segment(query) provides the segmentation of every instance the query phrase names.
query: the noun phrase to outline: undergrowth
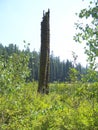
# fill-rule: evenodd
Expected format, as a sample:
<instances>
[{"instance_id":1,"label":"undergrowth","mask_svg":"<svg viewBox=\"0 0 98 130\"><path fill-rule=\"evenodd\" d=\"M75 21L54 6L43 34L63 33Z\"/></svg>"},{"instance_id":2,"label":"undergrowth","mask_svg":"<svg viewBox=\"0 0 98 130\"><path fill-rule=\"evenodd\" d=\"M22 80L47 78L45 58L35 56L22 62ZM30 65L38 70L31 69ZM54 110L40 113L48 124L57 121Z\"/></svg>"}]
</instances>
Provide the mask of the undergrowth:
<instances>
[{"instance_id":1,"label":"undergrowth","mask_svg":"<svg viewBox=\"0 0 98 130\"><path fill-rule=\"evenodd\" d=\"M37 93L37 84L38 83L35 82L31 83L26 83L21 86L23 87L16 88L7 93L0 94L0 130L98 130L98 83L94 83L90 84L86 83L82 84L83 83L75 83L71 84L65 83L58 83L50 84L50 91L49 95L41 95Z\"/></svg>"}]
</instances>

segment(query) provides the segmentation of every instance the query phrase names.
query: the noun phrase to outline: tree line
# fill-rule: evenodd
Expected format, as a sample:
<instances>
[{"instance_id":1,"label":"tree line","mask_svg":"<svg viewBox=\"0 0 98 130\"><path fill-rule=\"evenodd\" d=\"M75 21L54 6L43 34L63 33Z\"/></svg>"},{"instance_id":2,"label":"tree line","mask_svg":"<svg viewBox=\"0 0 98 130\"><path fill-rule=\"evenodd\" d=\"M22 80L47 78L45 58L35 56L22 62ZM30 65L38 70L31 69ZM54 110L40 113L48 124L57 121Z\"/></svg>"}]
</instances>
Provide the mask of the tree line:
<instances>
[{"instance_id":1,"label":"tree line","mask_svg":"<svg viewBox=\"0 0 98 130\"><path fill-rule=\"evenodd\" d=\"M79 63L75 65L74 66L73 62L67 59L66 61L62 61L61 62L60 57L54 56L53 52L51 52L50 57L50 77L49 75L50 79L49 77L50 82L56 82L54 81L65 82L70 82L71 80L71 75L70 77L71 72L71 68L73 68L77 70L78 72L77 76L77 80L79 80L80 81L82 77L81 75L85 75L87 71L87 68L85 68ZM21 50L15 45L14 44L10 44L7 46L3 46L1 43L0 45L0 55L1 57L2 55L7 62L8 57L15 53L19 54L24 53L27 55L28 55L29 59L28 65L30 72L30 73L26 80L29 81L34 81L32 80L38 81L39 75L39 68L40 60L39 62L40 57L40 53L35 50L34 50L31 52L28 46L25 49Z\"/></svg>"}]
</instances>

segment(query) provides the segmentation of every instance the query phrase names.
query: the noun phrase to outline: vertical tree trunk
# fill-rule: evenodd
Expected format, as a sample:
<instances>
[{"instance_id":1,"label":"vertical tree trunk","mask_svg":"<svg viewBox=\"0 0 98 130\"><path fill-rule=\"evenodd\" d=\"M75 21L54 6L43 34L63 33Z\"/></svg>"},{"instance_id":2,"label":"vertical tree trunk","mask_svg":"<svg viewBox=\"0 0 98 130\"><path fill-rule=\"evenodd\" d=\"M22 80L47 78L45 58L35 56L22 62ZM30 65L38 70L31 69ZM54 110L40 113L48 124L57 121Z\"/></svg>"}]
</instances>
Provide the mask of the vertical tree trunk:
<instances>
[{"instance_id":1,"label":"vertical tree trunk","mask_svg":"<svg viewBox=\"0 0 98 130\"><path fill-rule=\"evenodd\" d=\"M50 36L49 21L49 12L50 14L49 9L47 13L46 11L45 15L43 11L43 19L41 23L41 47L40 60L40 64L39 79L38 92L44 94L48 94L49 92L49 88L48 84L49 78L49 72L50 60L49 56L50 50Z\"/></svg>"}]
</instances>

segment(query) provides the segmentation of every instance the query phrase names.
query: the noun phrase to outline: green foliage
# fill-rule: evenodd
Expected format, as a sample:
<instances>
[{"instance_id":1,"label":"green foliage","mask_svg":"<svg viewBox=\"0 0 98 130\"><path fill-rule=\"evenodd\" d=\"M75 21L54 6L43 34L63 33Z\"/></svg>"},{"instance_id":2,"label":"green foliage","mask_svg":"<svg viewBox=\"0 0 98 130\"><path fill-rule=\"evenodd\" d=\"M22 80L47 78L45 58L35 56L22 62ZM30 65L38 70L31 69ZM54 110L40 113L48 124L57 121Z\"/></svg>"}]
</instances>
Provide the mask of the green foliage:
<instances>
[{"instance_id":1,"label":"green foliage","mask_svg":"<svg viewBox=\"0 0 98 130\"><path fill-rule=\"evenodd\" d=\"M97 64L97 60L96 60L98 57L98 1L94 3L94 2L91 1L88 7L89 8L82 9L78 15L78 16L82 21L80 22L76 23L76 28L78 33L75 35L74 40L77 42L82 43L82 42L86 43L86 45L84 49L85 49L85 53L87 54L88 58L87 60L89 64L89 66L87 70L87 74L82 76L82 81L87 82L93 82L98 81L98 72L96 71L98 66ZM84 23L82 22L84 19L85 21Z\"/></svg>"},{"instance_id":2,"label":"green foliage","mask_svg":"<svg viewBox=\"0 0 98 130\"><path fill-rule=\"evenodd\" d=\"M79 71L80 70L76 69L76 67L73 67L78 65L77 64L77 62L76 64L77 58L78 56L74 53L76 52L72 52L73 60L73 65L75 66L72 67L70 68L69 73L70 81L73 82L77 82L79 79Z\"/></svg>"},{"instance_id":3,"label":"green foliage","mask_svg":"<svg viewBox=\"0 0 98 130\"><path fill-rule=\"evenodd\" d=\"M77 69L73 68L70 68L70 81L73 82L77 82L78 81L78 77L79 73Z\"/></svg>"},{"instance_id":4,"label":"green foliage","mask_svg":"<svg viewBox=\"0 0 98 130\"><path fill-rule=\"evenodd\" d=\"M56 83L54 84L50 84L50 94L48 95L43 95L37 94L37 84L38 83L35 82L31 83L24 83L20 89L15 89L12 93L12 91L5 95L0 94L0 129L3 130L14 130L18 129L22 130L56 130L54 129L61 130L74 130L72 129L79 130L87 130L98 129L98 83L88 84L77 84L79 83L71 84L60 84Z\"/></svg>"},{"instance_id":5,"label":"green foliage","mask_svg":"<svg viewBox=\"0 0 98 130\"><path fill-rule=\"evenodd\" d=\"M95 3L91 1L88 7L89 8L82 9L78 15L78 16L81 20L81 22L76 23L76 28L78 33L75 35L74 40L77 42L82 43L82 42L86 43L85 52L86 53L88 57L88 61L90 65L91 69L96 69L97 65L96 67L96 59L98 56L98 1ZM82 22L84 18L85 22L84 23Z\"/></svg>"},{"instance_id":6,"label":"green foliage","mask_svg":"<svg viewBox=\"0 0 98 130\"><path fill-rule=\"evenodd\" d=\"M26 56L24 52L19 53L21 54L13 53L13 54L9 56L5 59L5 55L1 55L0 58L0 71L1 69L0 76L0 92L3 93L7 91L11 91L15 88L17 88L21 87L21 86L26 80L27 76L29 76L28 62L29 58L27 54Z\"/></svg>"},{"instance_id":7,"label":"green foliage","mask_svg":"<svg viewBox=\"0 0 98 130\"><path fill-rule=\"evenodd\" d=\"M29 57L28 65L30 72L30 74L27 79L29 81L34 81L32 80L38 81L39 73L39 61L40 53L38 53L38 52L34 50L31 53L29 47L29 42L28 44L24 41L25 46L25 50L22 51L18 49L19 48L15 45L11 44L10 43L8 47L4 47L1 43L0 46L0 55L2 55L4 56L0 58L2 58L6 61L4 62L8 61L9 58L8 57L15 53L15 54L19 55L23 53L26 55L29 55L28 59ZM64 61L62 61L61 62L60 57L55 57L52 52L50 56L50 82L58 81L63 82L61 81L65 82L63 81L69 81L69 74L70 68L73 68L74 66L72 65L75 64L75 59L74 59L74 63L73 62L68 60ZM82 66L80 65L82 64L77 64L75 67L77 68L80 74L82 74L87 70ZM74 54L74 58L77 58L76 57ZM78 79L80 79L79 76Z\"/></svg>"},{"instance_id":8,"label":"green foliage","mask_svg":"<svg viewBox=\"0 0 98 130\"><path fill-rule=\"evenodd\" d=\"M32 54L27 46L25 51L19 51L17 47L11 44L8 49L6 46L5 48L0 44L0 130L18 130L16 129L23 130L97 130L98 128L98 73L95 71L96 67L95 61L98 54L97 46L98 48L97 39L98 35L96 29L98 29L97 20L97 15L96 11L98 10L96 3L94 7L89 7L89 10L85 9L80 12L79 17L82 18L84 17L88 19L91 15L92 19L92 23L93 27L87 24L84 29L83 26L77 23L77 28L79 28L81 32L76 35L75 40L81 42L81 40L87 41L87 48L85 48L86 54L88 55L88 59L91 66L87 69L86 75L79 76L82 69L81 65L76 66L76 59L77 57L73 51L74 64L75 68L72 63L67 60L66 62L60 62L59 57L54 57L51 54L51 67L52 77L51 81L60 80L66 78L66 81L71 81L71 83L63 83L59 84L57 81L50 85L50 91L49 95L41 95L37 93L37 89L38 85L36 82L28 83L30 69L32 68L30 78L34 78L37 77L38 67L39 54L34 51ZM77 82L79 77L83 82Z\"/></svg>"},{"instance_id":9,"label":"green foliage","mask_svg":"<svg viewBox=\"0 0 98 130\"><path fill-rule=\"evenodd\" d=\"M30 58L29 59L30 54L28 49L27 51L18 51L18 53L12 53L9 55L6 54L6 51L0 55L0 130L18 130L16 129L23 130L87 130L98 129L98 82L91 83L87 83L75 82L77 79L78 69L82 68L79 65L75 70L74 68L70 69L71 65L67 60L67 68L66 72L71 72L71 76L70 73L69 74L69 78L71 77L70 81L73 81L73 83L67 84L69 83L62 83L60 84L57 82L50 84L50 91L49 95L41 95L37 93L37 89L38 85L36 82L31 83L27 82L27 81L29 74L29 70L28 65ZM92 76L92 79L95 74L95 72ZM60 63L59 61L58 59L58 63Z\"/></svg>"},{"instance_id":10,"label":"green foliage","mask_svg":"<svg viewBox=\"0 0 98 130\"><path fill-rule=\"evenodd\" d=\"M94 70L88 68L87 71L88 72L84 75L82 75L82 81L85 82L98 82L98 72Z\"/></svg>"}]
</instances>

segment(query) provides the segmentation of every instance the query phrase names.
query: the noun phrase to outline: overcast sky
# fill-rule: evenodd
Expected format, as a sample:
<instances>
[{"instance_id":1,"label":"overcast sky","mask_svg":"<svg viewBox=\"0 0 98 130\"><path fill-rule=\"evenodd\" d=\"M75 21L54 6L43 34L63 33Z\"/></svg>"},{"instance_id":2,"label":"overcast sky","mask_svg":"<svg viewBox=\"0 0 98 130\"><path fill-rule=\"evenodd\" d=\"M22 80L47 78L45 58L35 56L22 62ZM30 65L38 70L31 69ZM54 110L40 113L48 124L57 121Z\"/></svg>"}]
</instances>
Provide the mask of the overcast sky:
<instances>
[{"instance_id":1,"label":"overcast sky","mask_svg":"<svg viewBox=\"0 0 98 130\"><path fill-rule=\"evenodd\" d=\"M83 53L83 45L79 45L73 41L73 35L75 34L75 30L74 23L75 22L77 21L77 17L75 15L76 12L79 12L79 10L85 7L87 7L89 0L87 0L84 2L81 0L0 0L0 41L3 45L7 45L10 43L17 44L19 48L23 48L24 44L23 45L23 40L26 40L26 42L31 44L30 46L30 50L33 51L34 49L39 52L40 48L40 22L42 21L43 11L43 10L47 11L49 7L50 11L50 43L51 51L53 50L55 56L60 56L61 61L62 60L71 59L72 61L72 51L76 51L75 52L78 56L78 61L84 65L85 65L86 58L85 57Z\"/></svg>"}]
</instances>

